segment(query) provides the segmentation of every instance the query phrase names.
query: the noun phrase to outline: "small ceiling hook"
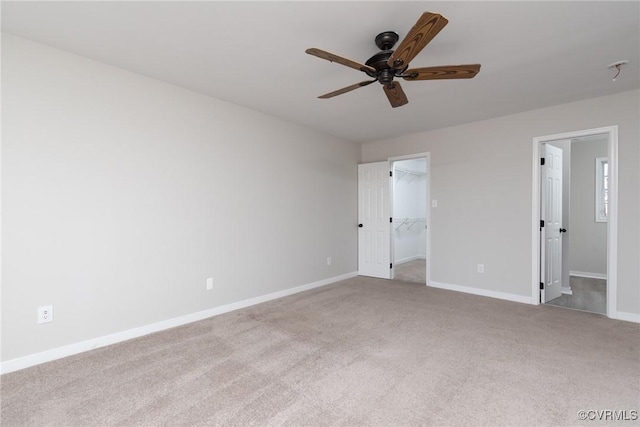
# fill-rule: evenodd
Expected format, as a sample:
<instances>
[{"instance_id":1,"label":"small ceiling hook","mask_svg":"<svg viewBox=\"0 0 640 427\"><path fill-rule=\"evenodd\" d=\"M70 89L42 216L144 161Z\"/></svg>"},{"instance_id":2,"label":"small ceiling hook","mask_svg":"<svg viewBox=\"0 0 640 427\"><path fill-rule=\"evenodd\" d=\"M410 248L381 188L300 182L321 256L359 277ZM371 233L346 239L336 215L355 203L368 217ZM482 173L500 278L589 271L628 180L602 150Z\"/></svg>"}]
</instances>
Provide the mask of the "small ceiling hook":
<instances>
[{"instance_id":1,"label":"small ceiling hook","mask_svg":"<svg viewBox=\"0 0 640 427\"><path fill-rule=\"evenodd\" d=\"M617 70L617 72L613 78L612 81L616 81L617 77L620 75L621 69L621 64L616 64L615 67Z\"/></svg>"},{"instance_id":2,"label":"small ceiling hook","mask_svg":"<svg viewBox=\"0 0 640 427\"><path fill-rule=\"evenodd\" d=\"M621 60L613 63L608 66L607 68L616 69L617 71L615 75L613 76L612 81L616 81L621 72L621 67L629 62L626 60Z\"/></svg>"}]
</instances>

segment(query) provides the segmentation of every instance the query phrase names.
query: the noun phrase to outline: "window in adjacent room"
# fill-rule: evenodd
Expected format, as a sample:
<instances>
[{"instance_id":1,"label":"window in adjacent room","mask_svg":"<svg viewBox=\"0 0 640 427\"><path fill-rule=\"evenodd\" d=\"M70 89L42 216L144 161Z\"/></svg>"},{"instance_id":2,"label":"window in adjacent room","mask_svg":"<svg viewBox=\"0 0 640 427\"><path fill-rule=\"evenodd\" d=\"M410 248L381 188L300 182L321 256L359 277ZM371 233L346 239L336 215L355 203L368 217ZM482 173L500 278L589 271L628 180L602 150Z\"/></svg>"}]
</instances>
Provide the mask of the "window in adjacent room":
<instances>
[{"instance_id":1,"label":"window in adjacent room","mask_svg":"<svg viewBox=\"0 0 640 427\"><path fill-rule=\"evenodd\" d=\"M598 157L596 160L596 171L595 178L596 176L595 191L595 222L607 222L608 212L608 207L609 185L608 178L609 174L608 159L607 157Z\"/></svg>"}]
</instances>

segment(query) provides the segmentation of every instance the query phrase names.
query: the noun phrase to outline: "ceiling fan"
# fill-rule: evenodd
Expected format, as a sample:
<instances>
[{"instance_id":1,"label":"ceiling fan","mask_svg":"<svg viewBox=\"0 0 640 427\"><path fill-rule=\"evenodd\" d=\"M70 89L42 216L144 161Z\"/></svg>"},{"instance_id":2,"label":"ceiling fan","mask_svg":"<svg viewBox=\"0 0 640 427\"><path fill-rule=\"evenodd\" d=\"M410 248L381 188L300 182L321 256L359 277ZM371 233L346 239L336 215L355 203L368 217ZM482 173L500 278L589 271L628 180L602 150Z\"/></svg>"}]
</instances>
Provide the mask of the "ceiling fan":
<instances>
[{"instance_id":1,"label":"ceiling fan","mask_svg":"<svg viewBox=\"0 0 640 427\"><path fill-rule=\"evenodd\" d=\"M381 51L369 58L364 65L359 63L316 48L307 49L306 53L329 61L338 63L363 72L373 79L354 84L320 96L321 99L327 99L368 85L377 81L383 85L383 89L392 107L397 107L407 104L408 100L400 84L394 78L402 78L407 81L420 80L453 79L473 78L480 70L481 64L475 64L440 66L408 69L409 63L447 24L448 20L438 13L425 12L419 19L399 45L396 50L391 50L399 39L399 35L392 31L381 32L375 39L375 43Z\"/></svg>"}]
</instances>

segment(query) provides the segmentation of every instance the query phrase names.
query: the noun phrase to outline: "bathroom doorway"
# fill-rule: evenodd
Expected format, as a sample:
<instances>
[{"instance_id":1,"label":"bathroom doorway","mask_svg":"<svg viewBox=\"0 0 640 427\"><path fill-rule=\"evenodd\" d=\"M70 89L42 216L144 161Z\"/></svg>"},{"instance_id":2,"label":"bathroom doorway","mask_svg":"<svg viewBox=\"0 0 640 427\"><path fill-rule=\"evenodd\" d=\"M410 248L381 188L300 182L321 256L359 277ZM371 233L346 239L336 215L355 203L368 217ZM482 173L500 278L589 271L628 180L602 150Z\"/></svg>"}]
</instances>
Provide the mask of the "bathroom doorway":
<instances>
[{"instance_id":1,"label":"bathroom doorway","mask_svg":"<svg viewBox=\"0 0 640 427\"><path fill-rule=\"evenodd\" d=\"M561 227L562 232L558 278L562 285L559 294L548 297L544 303L559 306L602 314L606 314L607 250L608 178L608 134L597 134L571 139L547 142L546 145L560 151L562 179L560 207L558 211L562 213ZM541 184L542 194L547 188Z\"/></svg>"},{"instance_id":2,"label":"bathroom doorway","mask_svg":"<svg viewBox=\"0 0 640 427\"><path fill-rule=\"evenodd\" d=\"M617 213L617 174L618 132L617 125L534 138L532 253L532 303L556 305L586 311L601 313L613 318L617 317L617 301L614 297L617 293L617 238L618 234ZM561 172L550 175L548 169L562 164Z\"/></svg>"}]
</instances>

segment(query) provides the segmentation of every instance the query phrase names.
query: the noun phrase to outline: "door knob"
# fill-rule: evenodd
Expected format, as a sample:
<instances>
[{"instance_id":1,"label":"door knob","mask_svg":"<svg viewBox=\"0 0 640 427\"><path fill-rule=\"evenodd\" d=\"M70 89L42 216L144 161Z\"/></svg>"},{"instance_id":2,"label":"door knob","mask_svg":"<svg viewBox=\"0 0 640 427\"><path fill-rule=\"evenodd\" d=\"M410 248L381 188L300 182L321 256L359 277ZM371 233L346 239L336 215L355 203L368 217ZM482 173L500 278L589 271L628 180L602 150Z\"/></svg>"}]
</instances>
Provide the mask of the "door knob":
<instances>
[{"instance_id":1,"label":"door knob","mask_svg":"<svg viewBox=\"0 0 640 427\"><path fill-rule=\"evenodd\" d=\"M363 227L363 224L359 223L361 224L358 224L358 227L361 228Z\"/></svg>"},{"instance_id":2,"label":"door knob","mask_svg":"<svg viewBox=\"0 0 640 427\"><path fill-rule=\"evenodd\" d=\"M567 230L564 228L560 228L559 232L560 231L562 233L566 232Z\"/></svg>"}]
</instances>

